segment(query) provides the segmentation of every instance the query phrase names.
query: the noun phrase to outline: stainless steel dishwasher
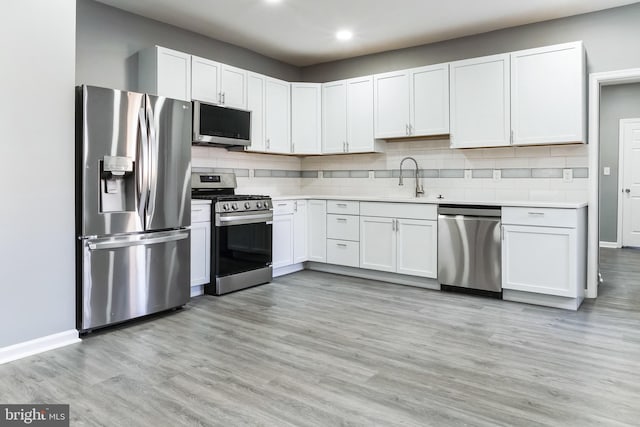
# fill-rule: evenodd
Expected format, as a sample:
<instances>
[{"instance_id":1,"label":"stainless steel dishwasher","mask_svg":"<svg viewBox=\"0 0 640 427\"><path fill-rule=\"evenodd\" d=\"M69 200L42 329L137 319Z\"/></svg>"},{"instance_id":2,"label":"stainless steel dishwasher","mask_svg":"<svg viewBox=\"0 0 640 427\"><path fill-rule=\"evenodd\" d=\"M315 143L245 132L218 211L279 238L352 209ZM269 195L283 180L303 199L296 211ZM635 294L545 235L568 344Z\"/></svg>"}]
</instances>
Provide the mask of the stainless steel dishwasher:
<instances>
[{"instance_id":1,"label":"stainless steel dishwasher","mask_svg":"<svg viewBox=\"0 0 640 427\"><path fill-rule=\"evenodd\" d=\"M502 292L501 279L501 209L492 207L455 205L440 205L438 209L438 280L444 290L460 290L500 297Z\"/></svg>"}]
</instances>

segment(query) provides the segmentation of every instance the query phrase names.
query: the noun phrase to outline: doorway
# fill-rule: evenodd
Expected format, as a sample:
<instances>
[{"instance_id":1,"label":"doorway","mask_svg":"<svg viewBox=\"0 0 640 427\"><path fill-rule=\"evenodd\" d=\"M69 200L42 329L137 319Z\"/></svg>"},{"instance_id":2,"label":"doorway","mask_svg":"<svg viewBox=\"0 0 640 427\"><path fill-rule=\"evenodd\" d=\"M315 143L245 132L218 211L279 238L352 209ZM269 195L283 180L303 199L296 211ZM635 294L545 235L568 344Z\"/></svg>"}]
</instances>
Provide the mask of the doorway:
<instances>
[{"instance_id":1,"label":"doorway","mask_svg":"<svg viewBox=\"0 0 640 427\"><path fill-rule=\"evenodd\" d=\"M598 294L600 263L600 246L618 248L617 239L619 224L618 217L621 212L618 211L619 162L620 158L618 146L619 142L620 119L640 116L640 68L610 72L596 73L591 74L589 80L589 160L590 164L589 209L589 237L588 260L587 298L595 298Z\"/></svg>"}]
</instances>

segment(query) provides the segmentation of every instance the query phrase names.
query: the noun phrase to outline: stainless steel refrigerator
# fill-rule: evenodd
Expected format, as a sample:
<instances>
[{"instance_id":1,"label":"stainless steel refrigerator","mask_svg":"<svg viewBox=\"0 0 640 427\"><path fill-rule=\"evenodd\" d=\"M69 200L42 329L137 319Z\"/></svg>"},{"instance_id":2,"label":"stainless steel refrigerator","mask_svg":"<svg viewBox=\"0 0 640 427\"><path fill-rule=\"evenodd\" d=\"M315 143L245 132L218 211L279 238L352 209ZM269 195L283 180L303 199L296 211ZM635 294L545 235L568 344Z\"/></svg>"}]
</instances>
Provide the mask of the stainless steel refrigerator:
<instances>
[{"instance_id":1,"label":"stainless steel refrigerator","mask_svg":"<svg viewBox=\"0 0 640 427\"><path fill-rule=\"evenodd\" d=\"M192 114L190 103L152 95L81 85L77 88L76 129L77 259L77 329L83 332L180 306L188 302L190 291L190 187Z\"/></svg>"}]
</instances>

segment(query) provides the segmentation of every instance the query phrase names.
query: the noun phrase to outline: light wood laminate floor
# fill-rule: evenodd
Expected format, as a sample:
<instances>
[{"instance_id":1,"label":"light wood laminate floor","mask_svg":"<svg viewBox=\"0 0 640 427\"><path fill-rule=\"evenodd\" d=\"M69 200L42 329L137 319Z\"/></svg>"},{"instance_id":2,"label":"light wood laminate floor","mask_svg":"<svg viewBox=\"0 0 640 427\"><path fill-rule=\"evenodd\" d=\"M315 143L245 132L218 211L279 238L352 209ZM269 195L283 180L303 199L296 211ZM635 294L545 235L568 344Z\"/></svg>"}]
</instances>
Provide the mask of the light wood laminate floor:
<instances>
[{"instance_id":1,"label":"light wood laminate floor","mask_svg":"<svg viewBox=\"0 0 640 427\"><path fill-rule=\"evenodd\" d=\"M640 420L640 255L637 251L603 251L602 266L606 280L598 300L586 302L578 313L458 294L453 294L308 271L276 279L273 283L219 298L207 296L194 299L184 310L90 337L78 344L0 366L0 403L46 402L71 404L72 425L139 426L375 426L500 426L638 426Z\"/></svg>"}]
</instances>

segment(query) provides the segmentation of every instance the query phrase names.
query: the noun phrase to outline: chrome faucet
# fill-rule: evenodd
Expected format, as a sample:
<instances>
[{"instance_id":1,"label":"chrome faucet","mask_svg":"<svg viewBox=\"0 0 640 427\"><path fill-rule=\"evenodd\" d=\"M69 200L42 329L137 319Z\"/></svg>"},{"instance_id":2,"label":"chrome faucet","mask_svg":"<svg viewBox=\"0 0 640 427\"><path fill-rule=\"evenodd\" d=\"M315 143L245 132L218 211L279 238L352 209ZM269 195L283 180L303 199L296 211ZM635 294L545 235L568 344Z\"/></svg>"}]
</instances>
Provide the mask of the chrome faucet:
<instances>
[{"instance_id":1,"label":"chrome faucet","mask_svg":"<svg viewBox=\"0 0 640 427\"><path fill-rule=\"evenodd\" d=\"M401 160L400 164L400 168L399 181L398 185L403 186L403 177L402 173L403 171L402 167L404 162L407 160L412 160L415 164L416 169L415 170L416 187L415 190L415 197L417 197L421 194L424 194L424 191L419 181L420 176L419 173L419 169L417 161L412 157L406 157Z\"/></svg>"}]
</instances>

